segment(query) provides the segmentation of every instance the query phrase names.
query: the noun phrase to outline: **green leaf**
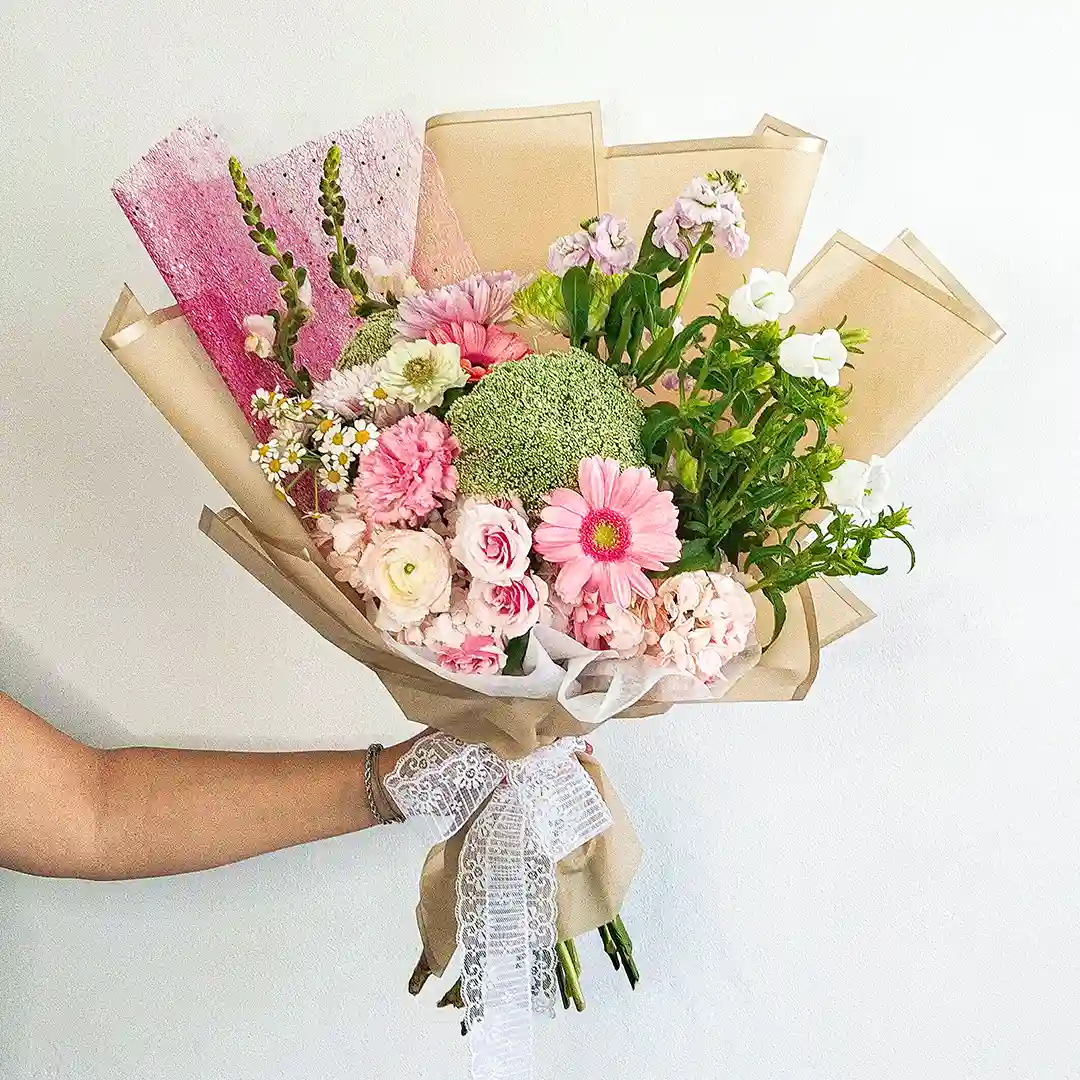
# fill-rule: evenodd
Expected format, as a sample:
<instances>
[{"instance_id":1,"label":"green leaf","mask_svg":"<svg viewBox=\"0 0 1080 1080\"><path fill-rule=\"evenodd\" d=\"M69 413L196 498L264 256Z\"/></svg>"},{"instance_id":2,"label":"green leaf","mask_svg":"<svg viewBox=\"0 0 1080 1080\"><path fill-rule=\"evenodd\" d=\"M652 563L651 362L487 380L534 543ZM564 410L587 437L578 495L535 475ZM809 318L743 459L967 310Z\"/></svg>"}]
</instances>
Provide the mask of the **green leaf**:
<instances>
[{"instance_id":1,"label":"green leaf","mask_svg":"<svg viewBox=\"0 0 1080 1080\"><path fill-rule=\"evenodd\" d=\"M502 674L512 676L519 676L523 675L524 662L530 637L530 631L507 642L506 649L507 659Z\"/></svg>"},{"instance_id":2,"label":"green leaf","mask_svg":"<svg viewBox=\"0 0 1080 1080\"><path fill-rule=\"evenodd\" d=\"M766 587L763 591L765 596L769 600L774 612L774 629L772 637L764 649L769 648L778 638L786 621L787 609L783 594L780 590Z\"/></svg>"},{"instance_id":3,"label":"green leaf","mask_svg":"<svg viewBox=\"0 0 1080 1080\"><path fill-rule=\"evenodd\" d=\"M695 456L685 449L680 449L676 455L676 471L679 481L686 490L694 494L699 491L699 462Z\"/></svg>"},{"instance_id":4,"label":"green leaf","mask_svg":"<svg viewBox=\"0 0 1080 1080\"><path fill-rule=\"evenodd\" d=\"M727 430L717 439L716 448L719 452L727 453L742 445L753 441L756 437L753 431L745 427L735 427Z\"/></svg>"},{"instance_id":5,"label":"green leaf","mask_svg":"<svg viewBox=\"0 0 1080 1080\"><path fill-rule=\"evenodd\" d=\"M656 446L679 422L681 418L678 407L673 403L665 401L661 401L647 407L645 411L646 417L641 432L641 443L646 455L651 455Z\"/></svg>"},{"instance_id":6,"label":"green leaf","mask_svg":"<svg viewBox=\"0 0 1080 1080\"><path fill-rule=\"evenodd\" d=\"M671 576L686 572L715 569L719 562L711 540L704 538L698 538L683 542L679 560L667 568L666 575Z\"/></svg>"},{"instance_id":7,"label":"green leaf","mask_svg":"<svg viewBox=\"0 0 1080 1080\"><path fill-rule=\"evenodd\" d=\"M664 360L672 343L674 336L674 331L669 327L665 327L656 333L653 341L638 357L634 364L634 373L639 385L650 386L664 369Z\"/></svg>"},{"instance_id":8,"label":"green leaf","mask_svg":"<svg viewBox=\"0 0 1080 1080\"><path fill-rule=\"evenodd\" d=\"M564 274L561 285L564 304L567 315L569 332L568 336L572 345L580 345L586 337L588 329L591 288L588 271L585 267L572 267Z\"/></svg>"},{"instance_id":9,"label":"green leaf","mask_svg":"<svg viewBox=\"0 0 1080 1080\"><path fill-rule=\"evenodd\" d=\"M652 333L660 322L660 313L661 309L659 285L655 276L647 275L632 270L624 285L629 285L634 304L642 314L645 326Z\"/></svg>"}]
</instances>

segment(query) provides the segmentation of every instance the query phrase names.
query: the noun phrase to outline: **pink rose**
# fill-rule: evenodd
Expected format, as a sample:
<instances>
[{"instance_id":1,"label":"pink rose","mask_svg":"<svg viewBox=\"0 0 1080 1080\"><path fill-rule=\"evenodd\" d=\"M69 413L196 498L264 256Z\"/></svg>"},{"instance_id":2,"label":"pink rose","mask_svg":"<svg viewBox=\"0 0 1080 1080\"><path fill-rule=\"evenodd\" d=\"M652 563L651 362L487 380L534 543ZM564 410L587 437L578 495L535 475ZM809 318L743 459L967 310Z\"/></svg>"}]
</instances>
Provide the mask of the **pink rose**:
<instances>
[{"instance_id":1,"label":"pink rose","mask_svg":"<svg viewBox=\"0 0 1080 1080\"><path fill-rule=\"evenodd\" d=\"M500 584L474 579L469 589L468 602L470 610L478 621L489 624L508 639L517 638L536 625L548 600L549 591L547 583L532 573L528 573L521 580Z\"/></svg>"},{"instance_id":2,"label":"pink rose","mask_svg":"<svg viewBox=\"0 0 1080 1080\"><path fill-rule=\"evenodd\" d=\"M507 584L521 579L529 571L529 555L532 545L532 534L525 517L514 509L475 500L466 500L456 517L456 535L451 545L451 554L475 579L496 584Z\"/></svg>"},{"instance_id":3,"label":"pink rose","mask_svg":"<svg viewBox=\"0 0 1080 1080\"><path fill-rule=\"evenodd\" d=\"M469 675L494 675L500 672L506 660L506 655L495 637L488 635L469 635L463 637L458 645L443 644L436 649L436 660L439 666L454 673Z\"/></svg>"}]
</instances>

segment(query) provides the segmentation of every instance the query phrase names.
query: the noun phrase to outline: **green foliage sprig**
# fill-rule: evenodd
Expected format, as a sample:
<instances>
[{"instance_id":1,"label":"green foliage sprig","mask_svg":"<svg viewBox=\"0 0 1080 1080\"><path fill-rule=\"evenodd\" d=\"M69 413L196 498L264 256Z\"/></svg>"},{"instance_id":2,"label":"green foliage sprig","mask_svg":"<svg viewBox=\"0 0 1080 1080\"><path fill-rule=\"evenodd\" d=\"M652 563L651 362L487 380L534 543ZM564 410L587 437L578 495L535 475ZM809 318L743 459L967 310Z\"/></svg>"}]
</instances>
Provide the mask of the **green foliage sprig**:
<instances>
[{"instance_id":1,"label":"green foliage sprig","mask_svg":"<svg viewBox=\"0 0 1080 1080\"><path fill-rule=\"evenodd\" d=\"M274 310L268 313L275 325L274 357L294 387L303 393L309 393L312 387L311 376L303 366L296 363L294 350L301 329L311 317L311 309L300 301L299 293L307 279L306 267L296 265L292 252L280 250L275 230L263 223L261 207L256 201L239 160L233 156L228 164L236 196L251 238L260 252L271 260L270 273L280 284L280 295L285 308L284 312Z\"/></svg>"},{"instance_id":2,"label":"green foliage sprig","mask_svg":"<svg viewBox=\"0 0 1080 1080\"><path fill-rule=\"evenodd\" d=\"M372 297L365 277L356 267L357 248L343 233L347 207L340 185L341 150L339 145L332 143L324 159L318 203L324 214L322 225L323 231L335 241L335 250L328 256L330 281L352 296L351 313L357 317L364 318L393 306L392 302L382 302Z\"/></svg>"}]
</instances>

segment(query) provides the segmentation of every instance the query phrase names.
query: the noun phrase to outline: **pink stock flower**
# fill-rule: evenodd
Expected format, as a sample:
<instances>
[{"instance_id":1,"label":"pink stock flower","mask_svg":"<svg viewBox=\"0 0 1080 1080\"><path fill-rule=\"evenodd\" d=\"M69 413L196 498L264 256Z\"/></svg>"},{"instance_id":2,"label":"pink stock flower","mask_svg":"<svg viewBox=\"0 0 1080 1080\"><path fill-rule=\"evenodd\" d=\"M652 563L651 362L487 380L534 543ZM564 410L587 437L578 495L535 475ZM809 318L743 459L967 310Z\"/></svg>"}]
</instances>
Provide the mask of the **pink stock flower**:
<instances>
[{"instance_id":1,"label":"pink stock flower","mask_svg":"<svg viewBox=\"0 0 1080 1080\"><path fill-rule=\"evenodd\" d=\"M636 255L636 244L630 234L628 222L609 213L603 213L588 230L590 239L589 252L601 272L608 275L622 273L632 264Z\"/></svg>"},{"instance_id":2,"label":"pink stock flower","mask_svg":"<svg viewBox=\"0 0 1080 1080\"><path fill-rule=\"evenodd\" d=\"M561 277L573 266L586 266L592 256L590 250L591 238L588 232L581 230L558 238L548 248L548 267L550 271Z\"/></svg>"},{"instance_id":3,"label":"pink stock flower","mask_svg":"<svg viewBox=\"0 0 1080 1080\"><path fill-rule=\"evenodd\" d=\"M462 368L468 373L470 381L477 381L498 364L521 359L532 351L528 344L517 335L503 330L497 326L486 326L472 321L461 323L442 322L427 332L427 339L437 344L456 344L459 348Z\"/></svg>"},{"instance_id":4,"label":"pink stock flower","mask_svg":"<svg viewBox=\"0 0 1080 1080\"><path fill-rule=\"evenodd\" d=\"M749 237L745 229L745 218L737 193L720 180L697 176L690 182L672 206L660 213L655 219L652 241L655 246L665 249L670 255L681 260L687 258L690 248L700 240L706 226L712 225L714 239L732 257L741 257L749 247Z\"/></svg>"},{"instance_id":5,"label":"pink stock flower","mask_svg":"<svg viewBox=\"0 0 1080 1080\"><path fill-rule=\"evenodd\" d=\"M518 276L512 270L498 273L478 274L457 283L403 298L399 302L396 319L393 325L394 331L409 341L423 338L441 323L476 323L487 326L504 321L510 309L513 297L520 284Z\"/></svg>"},{"instance_id":6,"label":"pink stock flower","mask_svg":"<svg viewBox=\"0 0 1080 1080\"><path fill-rule=\"evenodd\" d=\"M478 622L489 624L508 639L519 637L538 623L548 600L548 583L530 572L519 580L504 584L497 584L474 579L468 592L468 603L470 611Z\"/></svg>"},{"instance_id":7,"label":"pink stock flower","mask_svg":"<svg viewBox=\"0 0 1080 1080\"><path fill-rule=\"evenodd\" d=\"M662 570L680 557L681 545L676 534L679 515L669 491L659 492L656 480L646 468L623 468L616 460L592 456L579 462L578 476L580 492L560 488L546 495L547 506L541 511L541 523L534 533L534 549L548 561L562 565L556 581L556 591L570 604L578 601L586 589L598 590L602 601L629 608L633 594L649 599L656 591L643 570Z\"/></svg>"},{"instance_id":8,"label":"pink stock flower","mask_svg":"<svg viewBox=\"0 0 1080 1080\"><path fill-rule=\"evenodd\" d=\"M428 412L413 416L406 416L382 433L376 449L361 458L353 488L359 507L375 524L416 526L441 505L441 500L451 500L456 493L458 477L453 463L459 452L459 445L446 425Z\"/></svg>"}]
</instances>

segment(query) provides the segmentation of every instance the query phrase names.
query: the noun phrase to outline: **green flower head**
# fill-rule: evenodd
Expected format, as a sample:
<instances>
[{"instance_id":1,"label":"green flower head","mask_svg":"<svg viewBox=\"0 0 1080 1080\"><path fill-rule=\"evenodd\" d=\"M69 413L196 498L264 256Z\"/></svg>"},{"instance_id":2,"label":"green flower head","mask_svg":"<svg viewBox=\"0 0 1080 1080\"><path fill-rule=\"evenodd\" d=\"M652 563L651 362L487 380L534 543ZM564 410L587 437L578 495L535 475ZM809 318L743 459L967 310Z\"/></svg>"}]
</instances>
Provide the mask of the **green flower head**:
<instances>
[{"instance_id":1,"label":"green flower head","mask_svg":"<svg viewBox=\"0 0 1080 1080\"><path fill-rule=\"evenodd\" d=\"M562 279L556 274L546 271L541 273L526 287L515 294L513 304L516 320L523 326L543 332L551 332L567 335L569 327L562 292ZM612 296L625 279L626 274L606 275L595 269L590 276L591 294L588 328L592 334L604 325Z\"/></svg>"},{"instance_id":2,"label":"green flower head","mask_svg":"<svg viewBox=\"0 0 1080 1080\"><path fill-rule=\"evenodd\" d=\"M343 371L357 365L370 365L385 356L396 337L392 325L396 312L391 309L372 314L357 331L353 337L343 348L337 367Z\"/></svg>"},{"instance_id":3,"label":"green flower head","mask_svg":"<svg viewBox=\"0 0 1080 1080\"><path fill-rule=\"evenodd\" d=\"M557 487L575 487L579 461L595 454L618 460L624 467L644 465L640 436L644 418L641 405L614 371L583 350L531 355L519 361L498 365L468 394L455 401L445 417L462 448L458 462L459 488L465 494L493 498L516 494L531 513L542 507L542 495Z\"/></svg>"}]
</instances>

